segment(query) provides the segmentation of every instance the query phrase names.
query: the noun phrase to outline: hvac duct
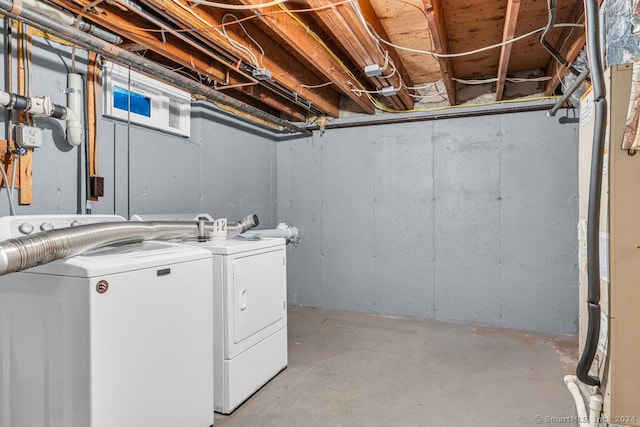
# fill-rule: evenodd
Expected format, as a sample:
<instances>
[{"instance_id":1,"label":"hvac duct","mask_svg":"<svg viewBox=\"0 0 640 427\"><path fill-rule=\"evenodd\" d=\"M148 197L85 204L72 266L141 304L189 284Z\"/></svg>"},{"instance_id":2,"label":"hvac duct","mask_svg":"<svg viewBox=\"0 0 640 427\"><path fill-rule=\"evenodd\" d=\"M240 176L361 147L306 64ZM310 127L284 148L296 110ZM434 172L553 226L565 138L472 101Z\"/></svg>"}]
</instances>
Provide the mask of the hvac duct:
<instances>
[{"instance_id":1,"label":"hvac duct","mask_svg":"<svg viewBox=\"0 0 640 427\"><path fill-rule=\"evenodd\" d=\"M197 238L199 225L197 222L131 222L91 224L42 232L27 236L6 240L0 243L0 275L18 271L64 258L80 254L90 250L114 244L132 243L148 240L165 240ZM259 224L257 215L250 215L235 223L229 224L227 231L231 234L238 234L246 231ZM206 232L213 232L213 223L207 222L204 226Z\"/></svg>"}]
</instances>

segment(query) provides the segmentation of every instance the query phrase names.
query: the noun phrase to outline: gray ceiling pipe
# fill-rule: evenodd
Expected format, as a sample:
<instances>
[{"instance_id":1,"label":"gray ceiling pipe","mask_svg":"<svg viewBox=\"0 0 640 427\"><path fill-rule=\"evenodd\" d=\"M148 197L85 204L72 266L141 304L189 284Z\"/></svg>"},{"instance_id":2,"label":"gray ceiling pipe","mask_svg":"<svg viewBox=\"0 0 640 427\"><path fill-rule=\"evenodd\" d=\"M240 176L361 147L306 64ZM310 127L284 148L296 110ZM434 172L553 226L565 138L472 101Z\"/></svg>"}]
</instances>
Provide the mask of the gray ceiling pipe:
<instances>
[{"instance_id":1,"label":"gray ceiling pipe","mask_svg":"<svg viewBox=\"0 0 640 427\"><path fill-rule=\"evenodd\" d=\"M195 222L170 221L172 222L127 222L90 224L41 232L31 235L10 239L0 242L0 275L16 272L64 258L81 254L93 249L115 244L133 243L148 240L181 240L197 238L202 231L199 226L203 226L206 233L213 231L213 223L209 222L203 225ZM257 225L258 219L256 215L250 215L231 225L231 232L242 233Z\"/></svg>"}]
</instances>

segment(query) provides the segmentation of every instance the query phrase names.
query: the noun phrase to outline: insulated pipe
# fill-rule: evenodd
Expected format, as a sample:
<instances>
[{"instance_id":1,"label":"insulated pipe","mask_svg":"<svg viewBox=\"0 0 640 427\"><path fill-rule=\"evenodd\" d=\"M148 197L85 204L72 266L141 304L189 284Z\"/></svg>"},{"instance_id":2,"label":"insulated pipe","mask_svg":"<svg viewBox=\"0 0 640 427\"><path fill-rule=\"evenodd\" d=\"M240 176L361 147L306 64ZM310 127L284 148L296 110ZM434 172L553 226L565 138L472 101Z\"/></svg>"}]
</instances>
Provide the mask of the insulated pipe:
<instances>
[{"instance_id":1,"label":"insulated pipe","mask_svg":"<svg viewBox=\"0 0 640 427\"><path fill-rule=\"evenodd\" d=\"M71 14L61 9L49 5L39 0L22 0L23 6L38 11L52 19L53 19L69 26L73 26L77 25L80 30L84 32L89 33L106 41L113 44L122 44L123 41L121 37L81 20L78 25L77 19Z\"/></svg>"},{"instance_id":2,"label":"insulated pipe","mask_svg":"<svg viewBox=\"0 0 640 427\"><path fill-rule=\"evenodd\" d=\"M590 72L589 68L585 68L576 79L573 84L569 87L563 95L551 109L547 114L550 117L554 117L558 111L562 106L569 98L580 86L585 79L586 79Z\"/></svg>"},{"instance_id":3,"label":"insulated pipe","mask_svg":"<svg viewBox=\"0 0 640 427\"><path fill-rule=\"evenodd\" d=\"M83 79L81 75L77 73L69 73L67 76L67 112L65 117L66 123L66 128L67 142L73 146L79 146L82 142L82 123L78 113L82 111L82 97Z\"/></svg>"},{"instance_id":4,"label":"insulated pipe","mask_svg":"<svg viewBox=\"0 0 640 427\"><path fill-rule=\"evenodd\" d=\"M190 222L174 221L172 222L132 222L91 224L40 232L32 235L10 239L0 242L0 275L18 271L64 258L80 254L90 250L114 244L133 243L148 240L165 240L198 238L198 222ZM234 230L240 233L249 230L257 220L257 216L253 215L241 220L234 226ZM213 231L213 223L207 223L204 228L208 232Z\"/></svg>"},{"instance_id":5,"label":"insulated pipe","mask_svg":"<svg viewBox=\"0 0 640 427\"><path fill-rule=\"evenodd\" d=\"M606 120L607 108L605 83L603 65L600 61L601 53L599 38L598 0L585 0L585 5L587 28L587 50L592 78L595 108L591 167L587 222L587 244L588 310L587 333L584 348L576 369L577 378L582 382L591 386L600 386L600 381L599 377L589 375L590 368L595 358L600 331L600 277L599 234L603 160L606 131Z\"/></svg>"},{"instance_id":6,"label":"insulated pipe","mask_svg":"<svg viewBox=\"0 0 640 427\"><path fill-rule=\"evenodd\" d=\"M27 9L14 13L10 12L13 6L13 0L0 0L0 8L6 16L26 23L45 32L61 38L90 50L100 53L104 57L132 67L147 73L166 80L191 92L205 97L209 100L225 105L256 118L258 122L262 121L276 125L293 133L300 133L306 136L312 136L312 132L297 126L287 121L267 113L257 108L239 101L216 90L170 70L158 64L106 42L96 37L61 23L35 10Z\"/></svg>"}]
</instances>

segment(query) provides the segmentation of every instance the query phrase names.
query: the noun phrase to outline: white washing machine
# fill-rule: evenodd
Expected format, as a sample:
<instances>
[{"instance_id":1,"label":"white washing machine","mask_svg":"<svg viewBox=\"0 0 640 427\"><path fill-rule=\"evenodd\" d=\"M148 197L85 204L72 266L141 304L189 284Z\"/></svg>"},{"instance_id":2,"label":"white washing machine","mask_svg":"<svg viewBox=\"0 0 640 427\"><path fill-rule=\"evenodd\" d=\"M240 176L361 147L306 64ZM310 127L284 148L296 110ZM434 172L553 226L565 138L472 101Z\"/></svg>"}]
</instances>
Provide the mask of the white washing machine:
<instances>
[{"instance_id":1,"label":"white washing machine","mask_svg":"<svg viewBox=\"0 0 640 427\"><path fill-rule=\"evenodd\" d=\"M213 329L211 252L188 246L166 242L145 242L102 248L91 252L0 277L0 427L209 427L213 422ZM124 220L115 216L20 216L0 218L0 239L20 236L33 229L68 226L75 221L87 223Z\"/></svg>"},{"instance_id":2,"label":"white washing machine","mask_svg":"<svg viewBox=\"0 0 640 427\"><path fill-rule=\"evenodd\" d=\"M219 413L229 414L288 365L287 336L286 265L286 241L280 237L252 241L232 239L228 240L213 240L201 243L187 242L199 248L205 248L213 254L214 335L214 367L215 389L214 395L215 409Z\"/></svg>"}]
</instances>

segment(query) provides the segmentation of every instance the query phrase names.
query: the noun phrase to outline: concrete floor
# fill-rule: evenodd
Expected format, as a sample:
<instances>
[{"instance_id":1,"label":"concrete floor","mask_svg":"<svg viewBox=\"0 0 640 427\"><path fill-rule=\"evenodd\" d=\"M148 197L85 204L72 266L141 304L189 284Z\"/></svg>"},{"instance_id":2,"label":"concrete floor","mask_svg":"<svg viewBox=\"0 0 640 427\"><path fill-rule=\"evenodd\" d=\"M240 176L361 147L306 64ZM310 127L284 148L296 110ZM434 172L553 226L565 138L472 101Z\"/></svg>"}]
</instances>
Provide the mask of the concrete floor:
<instances>
[{"instance_id":1,"label":"concrete floor","mask_svg":"<svg viewBox=\"0 0 640 427\"><path fill-rule=\"evenodd\" d=\"M386 317L366 314L297 307L289 307L289 367L266 385L229 416L216 414L214 425L224 427L247 426L367 426L495 426L540 425L545 417L556 417L576 414L571 398L563 382L563 376L574 368L578 342L575 337L543 335L510 330L492 329L471 325Z\"/></svg>"}]
</instances>

